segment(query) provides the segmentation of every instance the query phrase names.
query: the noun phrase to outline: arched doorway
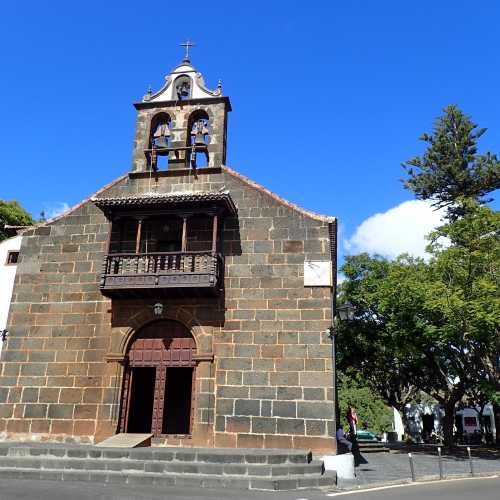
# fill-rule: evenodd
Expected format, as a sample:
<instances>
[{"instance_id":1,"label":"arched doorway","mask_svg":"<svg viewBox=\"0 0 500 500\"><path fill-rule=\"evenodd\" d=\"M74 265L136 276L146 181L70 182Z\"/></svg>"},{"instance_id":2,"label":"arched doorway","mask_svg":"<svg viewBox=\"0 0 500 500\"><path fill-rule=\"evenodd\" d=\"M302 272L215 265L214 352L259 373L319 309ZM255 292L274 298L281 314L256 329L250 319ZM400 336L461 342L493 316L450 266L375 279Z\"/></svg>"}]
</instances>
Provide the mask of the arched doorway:
<instances>
[{"instance_id":1,"label":"arched doorway","mask_svg":"<svg viewBox=\"0 0 500 500\"><path fill-rule=\"evenodd\" d=\"M170 435L191 435L195 381L195 362L192 358L196 351L196 344L189 330L183 324L169 320L160 320L147 325L136 334L129 346L123 386L120 423L120 432L139 433L153 433L156 437Z\"/></svg>"}]
</instances>

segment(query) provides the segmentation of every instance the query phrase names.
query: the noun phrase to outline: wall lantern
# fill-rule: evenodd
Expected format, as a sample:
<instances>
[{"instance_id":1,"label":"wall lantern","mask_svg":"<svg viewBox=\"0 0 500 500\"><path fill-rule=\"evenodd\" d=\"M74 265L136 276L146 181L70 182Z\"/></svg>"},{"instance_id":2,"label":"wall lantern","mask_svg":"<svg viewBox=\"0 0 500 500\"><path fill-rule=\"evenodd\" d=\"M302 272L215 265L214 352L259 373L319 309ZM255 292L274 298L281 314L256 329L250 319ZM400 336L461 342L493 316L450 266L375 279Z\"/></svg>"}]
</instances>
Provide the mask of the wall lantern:
<instances>
[{"instance_id":1,"label":"wall lantern","mask_svg":"<svg viewBox=\"0 0 500 500\"><path fill-rule=\"evenodd\" d=\"M163 313L164 307L162 303L157 303L153 305L153 311L155 316L161 316Z\"/></svg>"},{"instance_id":2,"label":"wall lantern","mask_svg":"<svg viewBox=\"0 0 500 500\"><path fill-rule=\"evenodd\" d=\"M337 313L341 321L351 321L354 319L355 313L356 311L354 306L348 301L345 304L337 308Z\"/></svg>"}]
</instances>

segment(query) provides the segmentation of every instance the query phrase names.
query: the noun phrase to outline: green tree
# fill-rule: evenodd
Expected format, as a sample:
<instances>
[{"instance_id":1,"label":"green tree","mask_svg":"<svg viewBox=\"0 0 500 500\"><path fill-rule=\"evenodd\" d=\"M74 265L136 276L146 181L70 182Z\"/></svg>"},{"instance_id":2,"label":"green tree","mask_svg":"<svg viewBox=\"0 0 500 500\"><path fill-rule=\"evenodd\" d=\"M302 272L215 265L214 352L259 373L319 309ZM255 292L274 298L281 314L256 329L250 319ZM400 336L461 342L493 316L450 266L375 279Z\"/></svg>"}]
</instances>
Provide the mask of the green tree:
<instances>
[{"instance_id":1,"label":"green tree","mask_svg":"<svg viewBox=\"0 0 500 500\"><path fill-rule=\"evenodd\" d=\"M356 366L387 403L399 409L405 401L402 395L412 398L412 391L421 390L438 401L444 407L446 415L443 424L446 444L452 443L453 414L456 404L469 393L486 387L493 391L498 390L500 375L498 367L500 310L498 265L500 261L500 223L499 214L471 202L465 216L441 227L433 234L429 250L431 257L428 262L403 256L393 261L365 255L348 257L342 269L347 279L342 285L342 294L357 307L357 317L354 322L341 324L341 364Z\"/></svg>"},{"instance_id":2,"label":"green tree","mask_svg":"<svg viewBox=\"0 0 500 500\"><path fill-rule=\"evenodd\" d=\"M30 214L16 201L8 201L0 200L0 241L6 239L8 236L5 230L5 225L20 225L18 226L32 225L34 222Z\"/></svg>"},{"instance_id":3,"label":"green tree","mask_svg":"<svg viewBox=\"0 0 500 500\"><path fill-rule=\"evenodd\" d=\"M367 253L355 256L348 256L342 270L347 279L342 285L342 295L356 306L356 322L339 326L341 330L338 339L338 364L340 372L355 368L388 405L394 407L402 413L405 405L413 400L417 391L408 362L406 337L411 338L413 333L413 322L407 322L406 329L401 318L395 319L390 316L391 312L398 308L408 314L408 309L411 299L409 293L401 294L397 292L401 289L402 276L415 271L416 261L407 257L402 257L393 262L378 256L370 257ZM418 301L413 308L417 310L419 306ZM399 307L398 300L405 302Z\"/></svg>"},{"instance_id":4,"label":"green tree","mask_svg":"<svg viewBox=\"0 0 500 500\"><path fill-rule=\"evenodd\" d=\"M429 145L423 156L416 156L402 165L407 171L408 177L405 182L405 186L414 192L418 199L431 199L437 207L447 207L448 215L450 219L462 216L467 206L463 200L486 201L484 197L489 193L500 187L500 162L493 153L479 154L477 148L478 139L485 133L486 128L478 128L476 124L455 105L444 107L444 115L437 119L432 134L422 134L421 139Z\"/></svg>"},{"instance_id":5,"label":"green tree","mask_svg":"<svg viewBox=\"0 0 500 500\"><path fill-rule=\"evenodd\" d=\"M386 432L392 430L393 415L391 410L383 399L373 392L373 389L369 383L365 381L359 373L353 370L349 370L339 374L338 378L339 398L339 403L341 420L346 428L348 428L348 423L346 417L347 411L350 406L354 407L357 413L359 422L358 427L366 425L369 430L376 433Z\"/></svg>"}]
</instances>

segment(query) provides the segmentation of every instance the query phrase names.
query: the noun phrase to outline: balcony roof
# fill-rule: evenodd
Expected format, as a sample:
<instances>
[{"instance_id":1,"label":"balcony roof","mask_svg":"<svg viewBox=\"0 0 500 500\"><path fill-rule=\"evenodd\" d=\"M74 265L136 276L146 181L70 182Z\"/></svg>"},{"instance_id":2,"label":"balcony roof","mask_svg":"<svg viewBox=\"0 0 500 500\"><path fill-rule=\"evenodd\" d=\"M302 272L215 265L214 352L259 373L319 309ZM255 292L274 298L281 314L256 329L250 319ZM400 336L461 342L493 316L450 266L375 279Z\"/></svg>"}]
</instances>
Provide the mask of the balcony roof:
<instances>
[{"instance_id":1,"label":"balcony roof","mask_svg":"<svg viewBox=\"0 0 500 500\"><path fill-rule=\"evenodd\" d=\"M93 198L91 200L96 206L106 213L124 210L135 209L165 208L166 209L182 209L205 208L216 207L222 209L226 214L235 215L237 210L235 205L228 191L221 192L189 192L167 193L147 193L123 197Z\"/></svg>"}]
</instances>

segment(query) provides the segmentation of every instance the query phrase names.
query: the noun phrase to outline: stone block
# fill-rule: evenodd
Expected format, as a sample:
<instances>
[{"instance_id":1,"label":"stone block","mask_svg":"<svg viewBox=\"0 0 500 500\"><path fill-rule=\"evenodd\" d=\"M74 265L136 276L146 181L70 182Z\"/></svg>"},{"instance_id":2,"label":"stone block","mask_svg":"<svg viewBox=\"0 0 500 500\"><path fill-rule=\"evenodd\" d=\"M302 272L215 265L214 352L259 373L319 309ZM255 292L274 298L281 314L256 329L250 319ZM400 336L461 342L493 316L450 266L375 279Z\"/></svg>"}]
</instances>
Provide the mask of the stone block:
<instances>
[{"instance_id":1,"label":"stone block","mask_svg":"<svg viewBox=\"0 0 500 500\"><path fill-rule=\"evenodd\" d=\"M274 434L276 431L276 419L268 417L252 417L251 422L251 432L258 434Z\"/></svg>"},{"instance_id":2,"label":"stone block","mask_svg":"<svg viewBox=\"0 0 500 500\"><path fill-rule=\"evenodd\" d=\"M226 426L225 430L228 432L241 433L246 433L250 432L251 421L249 417L244 417L240 416L232 417L230 416L226 418Z\"/></svg>"},{"instance_id":3,"label":"stone block","mask_svg":"<svg viewBox=\"0 0 500 500\"><path fill-rule=\"evenodd\" d=\"M268 400L262 400L261 403L261 416L265 417L269 417L272 416L272 401Z\"/></svg>"},{"instance_id":4,"label":"stone block","mask_svg":"<svg viewBox=\"0 0 500 500\"><path fill-rule=\"evenodd\" d=\"M216 401L216 413L219 415L233 415L234 413L234 399L227 399L217 398Z\"/></svg>"},{"instance_id":5,"label":"stone block","mask_svg":"<svg viewBox=\"0 0 500 500\"><path fill-rule=\"evenodd\" d=\"M256 434L237 434L237 448L262 448L264 443L264 436Z\"/></svg>"},{"instance_id":6,"label":"stone block","mask_svg":"<svg viewBox=\"0 0 500 500\"><path fill-rule=\"evenodd\" d=\"M242 385L243 377L243 372L237 371L228 371L226 375L226 381L228 385Z\"/></svg>"},{"instance_id":7,"label":"stone block","mask_svg":"<svg viewBox=\"0 0 500 500\"><path fill-rule=\"evenodd\" d=\"M223 370L252 370L252 361L249 359L244 359L240 358L236 359L232 359L221 359L219 362L219 368Z\"/></svg>"},{"instance_id":8,"label":"stone block","mask_svg":"<svg viewBox=\"0 0 500 500\"><path fill-rule=\"evenodd\" d=\"M73 419L73 413L74 405L68 404L49 404L48 411L48 417L54 419Z\"/></svg>"},{"instance_id":9,"label":"stone block","mask_svg":"<svg viewBox=\"0 0 500 500\"><path fill-rule=\"evenodd\" d=\"M25 387L23 390L22 397L21 401L24 403L34 403L38 402L39 392L39 388L37 388Z\"/></svg>"},{"instance_id":10,"label":"stone block","mask_svg":"<svg viewBox=\"0 0 500 500\"><path fill-rule=\"evenodd\" d=\"M287 358L296 358L305 359L307 356L307 345L297 344L295 345L285 345L284 348L284 357Z\"/></svg>"},{"instance_id":11,"label":"stone block","mask_svg":"<svg viewBox=\"0 0 500 500\"><path fill-rule=\"evenodd\" d=\"M277 387L277 400L291 400L302 399L302 392L303 392L301 387L283 387Z\"/></svg>"},{"instance_id":12,"label":"stone block","mask_svg":"<svg viewBox=\"0 0 500 500\"><path fill-rule=\"evenodd\" d=\"M277 342L277 336L278 338L277 332L267 331L263 331L261 332L256 332L253 334L253 338L254 344L276 344Z\"/></svg>"},{"instance_id":13,"label":"stone block","mask_svg":"<svg viewBox=\"0 0 500 500\"><path fill-rule=\"evenodd\" d=\"M84 404L76 404L74 408L74 419L94 419L97 417L97 413L98 405Z\"/></svg>"},{"instance_id":14,"label":"stone block","mask_svg":"<svg viewBox=\"0 0 500 500\"><path fill-rule=\"evenodd\" d=\"M217 398L247 398L249 393L249 388L242 386L219 386L217 389Z\"/></svg>"},{"instance_id":15,"label":"stone block","mask_svg":"<svg viewBox=\"0 0 500 500\"><path fill-rule=\"evenodd\" d=\"M303 419L299 419L291 418L292 419L279 418L277 421L277 434L304 435L305 431L305 423Z\"/></svg>"},{"instance_id":16,"label":"stone block","mask_svg":"<svg viewBox=\"0 0 500 500\"><path fill-rule=\"evenodd\" d=\"M304 369L307 371L317 371L324 372L326 368L326 360L324 359L306 359L305 362Z\"/></svg>"},{"instance_id":17,"label":"stone block","mask_svg":"<svg viewBox=\"0 0 500 500\"><path fill-rule=\"evenodd\" d=\"M332 382L332 378L331 373L321 372L304 372L306 371L300 373L300 384L304 387L326 387L331 386Z\"/></svg>"},{"instance_id":18,"label":"stone block","mask_svg":"<svg viewBox=\"0 0 500 500\"><path fill-rule=\"evenodd\" d=\"M283 356L283 346L281 345L265 345L261 346L261 356L264 358L282 358Z\"/></svg>"},{"instance_id":19,"label":"stone block","mask_svg":"<svg viewBox=\"0 0 500 500\"><path fill-rule=\"evenodd\" d=\"M295 372L280 372L276 373L270 373L270 381L271 385L278 386L299 386L299 374Z\"/></svg>"},{"instance_id":20,"label":"stone block","mask_svg":"<svg viewBox=\"0 0 500 500\"><path fill-rule=\"evenodd\" d=\"M0 418L5 418L3 419L11 418L13 414L14 408L14 404L7 404L5 403L0 405Z\"/></svg>"},{"instance_id":21,"label":"stone block","mask_svg":"<svg viewBox=\"0 0 500 500\"><path fill-rule=\"evenodd\" d=\"M59 401L59 395L60 389L58 388L42 388L44 387L40 388L39 397L39 402L42 403L51 403Z\"/></svg>"},{"instance_id":22,"label":"stone block","mask_svg":"<svg viewBox=\"0 0 500 500\"><path fill-rule=\"evenodd\" d=\"M269 384L269 374L266 372L245 372L243 375L243 384L250 386L258 385L260 386Z\"/></svg>"},{"instance_id":23,"label":"stone block","mask_svg":"<svg viewBox=\"0 0 500 500\"><path fill-rule=\"evenodd\" d=\"M260 416L260 400L239 399L235 401L235 407L234 411L235 415L254 416Z\"/></svg>"},{"instance_id":24,"label":"stone block","mask_svg":"<svg viewBox=\"0 0 500 500\"><path fill-rule=\"evenodd\" d=\"M46 373L47 365L44 363L29 363L21 365L21 375L24 376L44 376Z\"/></svg>"},{"instance_id":25,"label":"stone block","mask_svg":"<svg viewBox=\"0 0 500 500\"><path fill-rule=\"evenodd\" d=\"M79 403L82 401L83 393L83 389L79 388L63 388L60 393L59 402L62 403Z\"/></svg>"},{"instance_id":26,"label":"stone block","mask_svg":"<svg viewBox=\"0 0 500 500\"><path fill-rule=\"evenodd\" d=\"M47 351L31 351L29 354L29 359L27 359L31 362L50 362L55 360L55 352Z\"/></svg>"},{"instance_id":27,"label":"stone block","mask_svg":"<svg viewBox=\"0 0 500 500\"><path fill-rule=\"evenodd\" d=\"M271 399L276 399L276 387L268 386L257 386L253 387L250 387L250 399L260 399L262 400L267 399L273 400Z\"/></svg>"},{"instance_id":28,"label":"stone block","mask_svg":"<svg viewBox=\"0 0 500 500\"><path fill-rule=\"evenodd\" d=\"M304 371L304 359L296 358L289 359L288 357L284 359L280 359L276 361L276 371Z\"/></svg>"},{"instance_id":29,"label":"stone block","mask_svg":"<svg viewBox=\"0 0 500 500\"><path fill-rule=\"evenodd\" d=\"M306 402L297 402L297 416L302 418L321 419L327 418L333 411L333 406L331 403L323 402L313 402L310 401Z\"/></svg>"},{"instance_id":30,"label":"stone block","mask_svg":"<svg viewBox=\"0 0 500 500\"><path fill-rule=\"evenodd\" d=\"M24 409L24 418L46 418L47 414L47 404L26 404L25 408Z\"/></svg>"},{"instance_id":31,"label":"stone block","mask_svg":"<svg viewBox=\"0 0 500 500\"><path fill-rule=\"evenodd\" d=\"M303 389L304 395L304 399L307 400L316 400L321 401L325 400L325 388L305 388Z\"/></svg>"},{"instance_id":32,"label":"stone block","mask_svg":"<svg viewBox=\"0 0 500 500\"><path fill-rule=\"evenodd\" d=\"M280 401L277 400L273 401L272 415L276 417L297 418L297 403L290 401Z\"/></svg>"},{"instance_id":33,"label":"stone block","mask_svg":"<svg viewBox=\"0 0 500 500\"><path fill-rule=\"evenodd\" d=\"M326 422L323 420L306 420L306 434L310 436L318 436L325 435L326 433ZM324 415L323 418L327 417L328 416Z\"/></svg>"}]
</instances>

